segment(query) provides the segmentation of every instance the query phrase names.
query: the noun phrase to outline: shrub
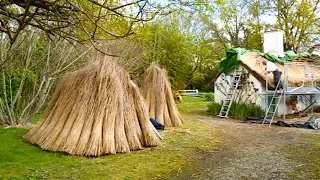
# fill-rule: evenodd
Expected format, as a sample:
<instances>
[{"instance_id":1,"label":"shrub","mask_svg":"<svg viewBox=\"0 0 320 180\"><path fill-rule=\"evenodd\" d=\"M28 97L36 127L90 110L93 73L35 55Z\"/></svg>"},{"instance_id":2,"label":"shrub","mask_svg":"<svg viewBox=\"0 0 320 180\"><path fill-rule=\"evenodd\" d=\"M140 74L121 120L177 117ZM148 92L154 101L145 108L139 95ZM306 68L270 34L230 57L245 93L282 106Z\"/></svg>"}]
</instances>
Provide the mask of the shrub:
<instances>
[{"instance_id":1,"label":"shrub","mask_svg":"<svg viewBox=\"0 0 320 180\"><path fill-rule=\"evenodd\" d=\"M229 113L228 115L231 117L258 117L263 116L265 115L265 111L258 105L254 104L236 103L233 103L230 108ZM219 114L222 104L219 104L214 102L208 105L208 112L210 112L214 114Z\"/></svg>"},{"instance_id":2,"label":"shrub","mask_svg":"<svg viewBox=\"0 0 320 180\"><path fill-rule=\"evenodd\" d=\"M264 116L265 112L264 111L259 105L253 104L237 103L233 103L230 109L229 114L230 116L235 117L250 117L248 116L255 117Z\"/></svg>"},{"instance_id":3,"label":"shrub","mask_svg":"<svg viewBox=\"0 0 320 180\"><path fill-rule=\"evenodd\" d=\"M214 93L210 92L211 93L206 93L204 97L206 100L207 101L213 101L214 99Z\"/></svg>"},{"instance_id":4,"label":"shrub","mask_svg":"<svg viewBox=\"0 0 320 180\"><path fill-rule=\"evenodd\" d=\"M219 114L220 110L222 106L222 103L219 103L213 102L209 104L208 107L208 112L210 112L216 115Z\"/></svg>"}]
</instances>

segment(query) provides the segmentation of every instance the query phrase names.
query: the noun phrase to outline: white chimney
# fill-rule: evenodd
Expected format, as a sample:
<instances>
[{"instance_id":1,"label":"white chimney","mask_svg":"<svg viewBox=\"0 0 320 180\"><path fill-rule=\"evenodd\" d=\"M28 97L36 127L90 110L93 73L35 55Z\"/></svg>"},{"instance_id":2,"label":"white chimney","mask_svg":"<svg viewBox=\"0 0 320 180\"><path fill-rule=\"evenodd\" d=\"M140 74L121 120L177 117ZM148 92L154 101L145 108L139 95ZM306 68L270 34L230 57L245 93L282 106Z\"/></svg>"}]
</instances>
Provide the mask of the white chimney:
<instances>
[{"instance_id":1,"label":"white chimney","mask_svg":"<svg viewBox=\"0 0 320 180\"><path fill-rule=\"evenodd\" d=\"M275 30L277 31L273 31L265 32L264 35L264 42L263 46L264 50L264 53L268 53L277 57L284 57L284 43L283 39L284 35L284 32L280 30Z\"/></svg>"}]
</instances>

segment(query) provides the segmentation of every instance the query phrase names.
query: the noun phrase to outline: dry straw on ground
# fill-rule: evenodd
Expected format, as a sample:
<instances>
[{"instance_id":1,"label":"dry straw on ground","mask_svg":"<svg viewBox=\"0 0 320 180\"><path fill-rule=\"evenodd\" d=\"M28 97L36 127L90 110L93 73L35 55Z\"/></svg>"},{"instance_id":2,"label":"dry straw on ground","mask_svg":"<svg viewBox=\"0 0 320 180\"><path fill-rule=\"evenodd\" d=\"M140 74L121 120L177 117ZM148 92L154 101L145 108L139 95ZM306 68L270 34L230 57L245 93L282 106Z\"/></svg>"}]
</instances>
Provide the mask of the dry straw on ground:
<instances>
[{"instance_id":1,"label":"dry straw on ground","mask_svg":"<svg viewBox=\"0 0 320 180\"><path fill-rule=\"evenodd\" d=\"M182 125L182 119L176 107L171 88L171 85L166 74L166 70L159 68L157 65L153 64L145 71L144 78L142 87L142 91L144 98L145 96L147 106L149 110L150 118L154 118L164 125L169 126L178 126Z\"/></svg>"},{"instance_id":2,"label":"dry straw on ground","mask_svg":"<svg viewBox=\"0 0 320 180\"><path fill-rule=\"evenodd\" d=\"M63 78L59 84L41 120L24 138L28 142L38 145L45 150L54 151L65 152L72 155L97 156L108 154L123 153L148 147L158 146L160 141L155 133L149 120L149 114L144 100L138 89L130 79L128 74L111 59L103 59L105 60L96 61L82 69L71 73Z\"/></svg>"}]
</instances>

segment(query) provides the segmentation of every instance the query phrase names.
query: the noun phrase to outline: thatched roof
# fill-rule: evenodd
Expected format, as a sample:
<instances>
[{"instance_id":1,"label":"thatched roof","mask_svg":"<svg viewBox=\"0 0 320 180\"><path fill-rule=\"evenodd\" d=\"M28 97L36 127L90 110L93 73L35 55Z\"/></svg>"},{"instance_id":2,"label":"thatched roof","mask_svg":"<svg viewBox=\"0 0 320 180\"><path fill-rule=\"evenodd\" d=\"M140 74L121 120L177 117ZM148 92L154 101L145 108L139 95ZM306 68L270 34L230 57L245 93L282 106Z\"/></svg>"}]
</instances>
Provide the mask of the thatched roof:
<instances>
[{"instance_id":1,"label":"thatched roof","mask_svg":"<svg viewBox=\"0 0 320 180\"><path fill-rule=\"evenodd\" d=\"M300 60L291 62L287 69L288 71L288 86L293 87L301 86L305 76L305 72L308 73L313 73L314 78L320 78L320 67L315 68L311 68L312 63L305 61L298 61ZM243 54L240 59L242 65L257 79L261 82L264 87L266 84L266 76L264 73L265 67L262 63L263 60L268 60L257 54L259 53L252 52L248 53ZM273 75L271 72L268 76L269 87L274 87ZM275 64L282 73L282 82L284 79L284 69L285 71L284 65L279 64ZM311 84L311 78L306 78L305 81L305 86L310 86ZM319 81L318 84L320 84Z\"/></svg>"},{"instance_id":2,"label":"thatched roof","mask_svg":"<svg viewBox=\"0 0 320 180\"><path fill-rule=\"evenodd\" d=\"M142 86L142 91L144 98L145 96L147 106L149 110L150 118L154 118L164 125L169 126L178 126L182 125L182 118L179 113L175 104L171 88L171 85L167 76L165 69L162 69L153 63L144 73L144 78Z\"/></svg>"},{"instance_id":3,"label":"thatched roof","mask_svg":"<svg viewBox=\"0 0 320 180\"><path fill-rule=\"evenodd\" d=\"M160 145L159 139L155 133L152 125L149 119L149 114L145 102L136 85L129 79L129 75L111 59L103 59L105 60L96 61L82 69L71 73L63 78L60 82L45 112L40 121L24 138L28 142L38 145L45 150L65 152L72 155L97 156L107 154L124 153L133 150L138 150L144 147Z\"/></svg>"}]
</instances>

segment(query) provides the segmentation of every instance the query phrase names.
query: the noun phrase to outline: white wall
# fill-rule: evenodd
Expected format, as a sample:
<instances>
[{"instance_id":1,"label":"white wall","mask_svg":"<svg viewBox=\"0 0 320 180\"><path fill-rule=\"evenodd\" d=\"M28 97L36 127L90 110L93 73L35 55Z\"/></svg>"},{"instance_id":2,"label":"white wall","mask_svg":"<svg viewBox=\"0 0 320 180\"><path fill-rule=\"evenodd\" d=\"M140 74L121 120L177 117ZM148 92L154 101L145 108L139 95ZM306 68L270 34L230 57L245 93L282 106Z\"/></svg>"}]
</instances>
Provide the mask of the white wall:
<instances>
[{"instance_id":1,"label":"white wall","mask_svg":"<svg viewBox=\"0 0 320 180\"><path fill-rule=\"evenodd\" d=\"M232 77L233 73L231 73L227 75L223 74L220 74L220 75L215 82L214 86L215 100L216 103L219 103L225 99L225 95L218 89L218 85L222 83L224 87L227 87L227 91L229 87L226 82L221 79L227 79L230 85L231 79L231 75ZM255 102L255 104L259 104L259 106L262 102L262 98L258 95L262 93L263 89L263 88L260 82L251 74L250 74L248 78L248 82L252 82L253 83L252 87L257 88L257 93L256 91L255 95L250 96L247 102ZM241 95L245 95L241 97L246 100L248 96L247 96L244 94ZM240 66L239 69L241 69L244 67ZM253 89L252 90L253 92Z\"/></svg>"},{"instance_id":2,"label":"white wall","mask_svg":"<svg viewBox=\"0 0 320 180\"><path fill-rule=\"evenodd\" d=\"M278 107L277 112L275 116L280 117L284 114L292 114L293 112L291 106L287 105L287 103L286 103L289 99L290 96L286 96L286 98L285 100L283 95L282 98L283 99L281 99Z\"/></svg>"},{"instance_id":3,"label":"white wall","mask_svg":"<svg viewBox=\"0 0 320 180\"><path fill-rule=\"evenodd\" d=\"M259 105L263 104L264 100L265 99L261 97L263 96L258 95L264 92L265 90L265 89L262 85L260 81L258 81L251 73L249 76L249 81L252 82L253 82L253 86L258 89L257 94L256 92L256 96L251 98L252 102L255 102L255 104ZM261 107L265 107L263 106L265 105L261 106ZM256 99L253 99L254 98Z\"/></svg>"},{"instance_id":4,"label":"white wall","mask_svg":"<svg viewBox=\"0 0 320 180\"><path fill-rule=\"evenodd\" d=\"M218 81L220 85L221 82L222 84L223 82L223 86L226 86L226 82L225 84L224 81L221 80L225 77L225 74L223 73L221 74L220 74L218 78L216 80L214 84L214 102L219 103L225 99L225 95L220 91L218 89Z\"/></svg>"}]
</instances>

